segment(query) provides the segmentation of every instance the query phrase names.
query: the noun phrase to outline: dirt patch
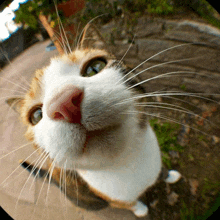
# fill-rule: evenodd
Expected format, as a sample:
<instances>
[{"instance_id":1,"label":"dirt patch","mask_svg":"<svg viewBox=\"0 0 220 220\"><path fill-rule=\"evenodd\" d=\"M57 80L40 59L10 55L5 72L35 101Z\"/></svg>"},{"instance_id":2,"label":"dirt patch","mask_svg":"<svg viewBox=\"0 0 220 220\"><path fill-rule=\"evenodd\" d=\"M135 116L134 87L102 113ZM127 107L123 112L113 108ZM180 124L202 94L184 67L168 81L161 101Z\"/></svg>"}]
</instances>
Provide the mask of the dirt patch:
<instances>
[{"instance_id":1,"label":"dirt patch","mask_svg":"<svg viewBox=\"0 0 220 220\"><path fill-rule=\"evenodd\" d=\"M168 128L167 124L171 127L179 128L170 135L169 129L162 134L159 135L159 138L166 136L168 145L166 152L163 149L164 142L161 146L163 154L163 160L166 167L180 171L183 177L179 182L173 185L169 185L163 182L156 185L143 196L143 200L149 205L150 209L151 219L206 219L214 210L215 203L219 200L220 186L220 175L219 171L220 165L219 159L220 155L220 145L218 137L219 133L220 121L219 115L217 109L213 107L213 103L209 103L205 102L205 106L211 110L205 113L201 110L198 116L176 112L176 114L172 111L172 120L174 119L181 123L181 125L177 126L168 120L165 121L160 119L153 122L155 130L161 129L161 127ZM204 101L198 101L196 108L203 108ZM169 112L163 112L158 108L159 115L170 115ZM176 144L182 146L182 148L176 148L173 150ZM209 124L213 121L215 122L215 126ZM208 117L204 117L209 113L210 113ZM175 106L178 103L174 102ZM176 142L173 142L173 137ZM190 101L187 97L188 103ZM184 103L182 106L186 107Z\"/></svg>"}]
</instances>

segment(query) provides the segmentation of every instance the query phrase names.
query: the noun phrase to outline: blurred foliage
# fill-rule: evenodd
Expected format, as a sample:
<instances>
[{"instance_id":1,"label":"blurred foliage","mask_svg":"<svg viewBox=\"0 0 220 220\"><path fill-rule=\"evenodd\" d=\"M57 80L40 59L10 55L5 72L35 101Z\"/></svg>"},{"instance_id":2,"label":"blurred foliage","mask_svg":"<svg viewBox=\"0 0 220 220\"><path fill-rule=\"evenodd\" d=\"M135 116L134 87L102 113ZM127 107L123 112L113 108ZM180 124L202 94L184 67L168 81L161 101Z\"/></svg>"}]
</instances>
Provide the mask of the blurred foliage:
<instances>
[{"instance_id":1,"label":"blurred foliage","mask_svg":"<svg viewBox=\"0 0 220 220\"><path fill-rule=\"evenodd\" d=\"M39 26L39 21L38 17L41 13L49 16L49 22L54 22L58 23L57 20L57 16L55 7L54 2L57 4L64 2L66 2L66 0L55 0L57 1L49 0L32 0L20 5L20 8L15 12L16 16L15 21L17 23L21 23L25 26L28 26L34 29L37 29ZM59 16L64 19L64 17L62 11L59 11Z\"/></svg>"},{"instance_id":2,"label":"blurred foliage","mask_svg":"<svg viewBox=\"0 0 220 220\"><path fill-rule=\"evenodd\" d=\"M169 14L174 12L173 2L169 0L139 0L135 1L129 0L128 1L124 1L124 3L123 4L126 10L132 12L146 12L151 14L155 14L164 15Z\"/></svg>"},{"instance_id":3,"label":"blurred foliage","mask_svg":"<svg viewBox=\"0 0 220 220\"><path fill-rule=\"evenodd\" d=\"M114 1L106 0L87 0L86 5L83 11L78 13L74 16L80 16L80 20L85 23L94 18L100 15L106 15L101 17L104 24L114 17L126 13L135 13L135 16L139 16L146 12L148 13L166 15L174 12L174 7L172 1L168 0L125 0ZM22 23L31 27L35 29L38 27L38 17L41 12L45 15L49 15L49 22L57 24L57 15L55 9L54 2L57 4L68 1L66 0L55 0L57 1L47 0L32 0L20 5L20 9L15 12L16 16L15 21L18 23ZM63 12L59 10L59 16L64 20Z\"/></svg>"},{"instance_id":4,"label":"blurred foliage","mask_svg":"<svg viewBox=\"0 0 220 220\"><path fill-rule=\"evenodd\" d=\"M69 18L65 18L62 11L59 11L59 16L63 23L68 22L68 20L76 18L77 22L81 22L85 24L95 17L100 16L99 22L106 23L112 19L118 16L125 17L129 20L134 20L144 14L155 15L160 15L165 16L179 13L179 10L184 8L195 12L199 15L207 19L211 23L215 25L220 27L219 20L214 16L215 10L204 0L137 0L85 0L86 3L84 9ZM65 2L69 0L31 0L26 3L21 4L19 10L15 11L16 15L15 21L18 23L21 23L34 29L37 29L39 26L39 22L38 17L41 12L45 15L48 15L48 20L52 27L56 26L58 22L57 16L54 4L59 5L57 4Z\"/></svg>"},{"instance_id":5,"label":"blurred foliage","mask_svg":"<svg viewBox=\"0 0 220 220\"><path fill-rule=\"evenodd\" d=\"M153 16L166 16L178 14L184 11L188 12L191 11L206 19L210 23L220 28L220 22L218 13L215 10L207 1L203 0L117 0L119 1L113 0L86 0L86 6L83 11L82 11L77 14L73 17L77 17L79 21L85 24L95 17L100 16L100 20L104 23L108 22L109 20L118 16L123 17L133 23L132 20L135 21L137 18L147 14Z\"/></svg>"},{"instance_id":6,"label":"blurred foliage","mask_svg":"<svg viewBox=\"0 0 220 220\"><path fill-rule=\"evenodd\" d=\"M77 13L73 16L79 18L82 23L86 23L92 19L98 17L99 15L101 19L98 20L102 22L102 23L106 23L112 19L115 15L113 5L107 0L87 0L86 3L85 8L81 11Z\"/></svg>"},{"instance_id":7,"label":"blurred foliage","mask_svg":"<svg viewBox=\"0 0 220 220\"><path fill-rule=\"evenodd\" d=\"M81 12L80 14L81 18L82 21L86 21L87 22L93 18L103 15L102 20L105 24L107 22L114 17L117 16L128 14L134 14L135 17L139 17L145 13L154 14L165 15L170 14L174 12L174 7L172 1L168 0L135 0L137 1L131 0L120 0L116 1L104 0L87 0L85 9L82 14Z\"/></svg>"},{"instance_id":8,"label":"blurred foliage","mask_svg":"<svg viewBox=\"0 0 220 220\"><path fill-rule=\"evenodd\" d=\"M218 12L205 0L174 0L174 6L178 8L179 7L183 7L189 9L193 11L200 16L207 20L208 22L217 27L220 28L220 17Z\"/></svg>"}]
</instances>

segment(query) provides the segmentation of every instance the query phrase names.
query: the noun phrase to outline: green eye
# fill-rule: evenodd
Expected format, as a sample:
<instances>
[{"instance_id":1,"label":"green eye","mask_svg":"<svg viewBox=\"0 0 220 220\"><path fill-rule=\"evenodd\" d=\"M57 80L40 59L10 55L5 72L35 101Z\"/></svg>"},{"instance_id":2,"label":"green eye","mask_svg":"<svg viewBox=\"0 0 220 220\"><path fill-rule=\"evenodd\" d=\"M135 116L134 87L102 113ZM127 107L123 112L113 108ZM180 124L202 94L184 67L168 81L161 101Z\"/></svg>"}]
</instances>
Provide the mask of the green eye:
<instances>
[{"instance_id":1,"label":"green eye","mask_svg":"<svg viewBox=\"0 0 220 220\"><path fill-rule=\"evenodd\" d=\"M32 125L36 125L42 118L42 108L40 107L38 107L34 109L31 113L29 119Z\"/></svg>"},{"instance_id":2,"label":"green eye","mask_svg":"<svg viewBox=\"0 0 220 220\"><path fill-rule=\"evenodd\" d=\"M90 77L97 74L98 73L106 66L106 61L103 59L99 59L101 58L93 60L92 61L88 63L88 64L83 72L83 76L88 77Z\"/></svg>"}]
</instances>

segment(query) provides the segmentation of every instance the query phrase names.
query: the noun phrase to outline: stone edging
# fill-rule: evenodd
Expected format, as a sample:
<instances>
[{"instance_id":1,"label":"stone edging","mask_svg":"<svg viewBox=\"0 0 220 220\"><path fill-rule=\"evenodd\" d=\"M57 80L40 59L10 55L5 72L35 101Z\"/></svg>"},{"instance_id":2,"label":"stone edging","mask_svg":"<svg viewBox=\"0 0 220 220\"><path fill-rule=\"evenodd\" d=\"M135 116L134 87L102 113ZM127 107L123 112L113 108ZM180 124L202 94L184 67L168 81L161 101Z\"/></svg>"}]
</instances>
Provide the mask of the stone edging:
<instances>
[{"instance_id":1,"label":"stone edging","mask_svg":"<svg viewBox=\"0 0 220 220\"><path fill-rule=\"evenodd\" d=\"M139 63L160 52L163 50L167 51L151 59L140 68L139 71L144 69L149 68L153 65L158 65L158 68L152 68L140 75L144 79L156 76L164 73L177 71L182 72L178 77L161 78L160 80L153 80L147 83L145 87L158 90L162 88L177 89L181 88L188 92L195 92L211 94L220 94L220 30L208 24L196 21L188 20L175 20L155 19L143 17L138 19L137 25L133 29L132 35L136 34L133 46L130 49L124 59L125 63L132 68L139 64ZM114 44L111 48L114 54L120 59L125 53L130 45L129 40L131 33L117 23L112 22L104 26L102 30L107 39L114 37ZM174 47L181 44L188 44L188 45L177 47L168 51L167 48ZM216 96L209 95L215 99L220 99L220 95ZM182 59L187 59L189 60L175 62L175 60L180 60ZM165 62L170 62L165 65L159 65ZM182 73L186 71L189 73Z\"/></svg>"}]
</instances>

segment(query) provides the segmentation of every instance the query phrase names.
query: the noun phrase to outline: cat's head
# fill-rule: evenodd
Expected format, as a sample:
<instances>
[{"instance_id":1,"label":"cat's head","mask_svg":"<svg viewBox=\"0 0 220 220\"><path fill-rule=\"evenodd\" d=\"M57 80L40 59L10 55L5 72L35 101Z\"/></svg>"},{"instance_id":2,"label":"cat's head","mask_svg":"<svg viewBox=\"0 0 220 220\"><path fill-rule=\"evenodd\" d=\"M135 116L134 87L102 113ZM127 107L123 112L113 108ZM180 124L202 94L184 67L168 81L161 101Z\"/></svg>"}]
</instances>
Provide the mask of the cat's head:
<instances>
[{"instance_id":1,"label":"cat's head","mask_svg":"<svg viewBox=\"0 0 220 220\"><path fill-rule=\"evenodd\" d=\"M54 160L58 166L64 166L69 169L79 168L92 169L111 165L114 161L125 149L126 143L132 136L144 123L139 114L128 114L136 111L135 105L136 99L131 98L138 93L133 89L128 89L129 84L124 83L125 79L126 67L104 48L105 44L94 27L90 26L85 29L83 36L78 48L68 55L63 55L52 59L50 65L37 71L31 83L29 92L25 96L18 99L11 99L7 102L11 104L20 112L22 120L27 126L27 130L26 135L28 139L34 141L35 145L49 154L50 158ZM91 32L93 36L91 40Z\"/></svg>"}]
</instances>

